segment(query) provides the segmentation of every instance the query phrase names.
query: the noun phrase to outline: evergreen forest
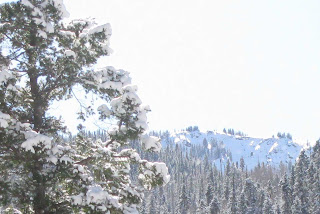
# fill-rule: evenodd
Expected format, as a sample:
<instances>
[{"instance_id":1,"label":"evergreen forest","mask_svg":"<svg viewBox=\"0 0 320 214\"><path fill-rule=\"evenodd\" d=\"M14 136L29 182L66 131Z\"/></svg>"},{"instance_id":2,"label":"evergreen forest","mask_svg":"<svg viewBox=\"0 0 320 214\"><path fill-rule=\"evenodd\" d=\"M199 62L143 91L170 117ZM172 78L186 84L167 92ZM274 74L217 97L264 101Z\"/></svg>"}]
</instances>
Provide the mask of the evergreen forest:
<instances>
[{"instance_id":1,"label":"evergreen forest","mask_svg":"<svg viewBox=\"0 0 320 214\"><path fill-rule=\"evenodd\" d=\"M110 23L100 24L93 18L68 19L70 15L62 0L17 0L0 4L0 214L138 214L219 214L320 214L320 140L311 148L302 151L294 162L282 162L277 166L259 161L254 168L250 168L243 158L236 162L231 159L233 154L225 148L223 142L211 149L212 144L205 140L198 145L183 139L184 143L178 143L172 140L169 131L150 131L147 116L151 110L149 106L143 103L138 94L138 87L134 85L129 72L109 66L98 68L99 62L111 54L110 39L112 32ZM50 112L54 103L62 102L75 99L77 107L67 106L77 117L77 133L69 132L64 119ZM245 133L224 128L224 136L241 139L249 139ZM288 146L294 147L291 134L278 132L276 140L292 143ZM90 131L83 124L94 119L105 126ZM197 126L186 128L186 132L200 132ZM277 141L270 151L277 153Z\"/></svg>"}]
</instances>

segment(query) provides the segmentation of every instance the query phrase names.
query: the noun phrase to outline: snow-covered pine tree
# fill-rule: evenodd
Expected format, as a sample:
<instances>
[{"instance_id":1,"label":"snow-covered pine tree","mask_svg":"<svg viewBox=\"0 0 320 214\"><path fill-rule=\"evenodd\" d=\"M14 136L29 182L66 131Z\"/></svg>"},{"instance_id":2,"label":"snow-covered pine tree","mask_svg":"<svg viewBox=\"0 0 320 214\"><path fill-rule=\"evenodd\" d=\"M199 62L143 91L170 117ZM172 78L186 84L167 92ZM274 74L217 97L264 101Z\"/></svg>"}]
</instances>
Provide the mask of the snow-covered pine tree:
<instances>
[{"instance_id":1,"label":"snow-covered pine tree","mask_svg":"<svg viewBox=\"0 0 320 214\"><path fill-rule=\"evenodd\" d=\"M264 199L263 207L262 209L262 213L267 214L272 214L276 213L274 212L270 196L266 196Z\"/></svg>"},{"instance_id":2,"label":"snow-covered pine tree","mask_svg":"<svg viewBox=\"0 0 320 214\"><path fill-rule=\"evenodd\" d=\"M248 214L252 213L256 213L255 212L259 207L257 203L257 189L254 182L249 178L244 181L244 192L245 198L247 205L247 212Z\"/></svg>"},{"instance_id":3,"label":"snow-covered pine tree","mask_svg":"<svg viewBox=\"0 0 320 214\"><path fill-rule=\"evenodd\" d=\"M197 213L201 214L206 213L207 207L204 199L200 199L197 204L197 206L196 213Z\"/></svg>"},{"instance_id":4,"label":"snow-covered pine tree","mask_svg":"<svg viewBox=\"0 0 320 214\"><path fill-rule=\"evenodd\" d=\"M292 213L295 214L304 214L303 210L301 209L303 208L301 202L301 201L298 196L295 196L292 207L291 210L292 208ZM306 214L308 214L307 212Z\"/></svg>"},{"instance_id":5,"label":"snow-covered pine tree","mask_svg":"<svg viewBox=\"0 0 320 214\"><path fill-rule=\"evenodd\" d=\"M227 201L229 200L230 190L230 183L231 177L230 179L231 172L230 174L231 170L230 162L229 159L225 168L225 177L223 189L224 189L223 191L224 195L224 199Z\"/></svg>"},{"instance_id":6,"label":"snow-covered pine tree","mask_svg":"<svg viewBox=\"0 0 320 214\"><path fill-rule=\"evenodd\" d=\"M247 203L245 198L245 194L244 191L242 191L239 196L237 205L237 209L239 214L246 214L247 212L248 206L247 208Z\"/></svg>"},{"instance_id":7,"label":"snow-covered pine tree","mask_svg":"<svg viewBox=\"0 0 320 214\"><path fill-rule=\"evenodd\" d=\"M208 142L206 138L204 138L203 141L203 146L204 148L208 148Z\"/></svg>"},{"instance_id":8,"label":"snow-covered pine tree","mask_svg":"<svg viewBox=\"0 0 320 214\"><path fill-rule=\"evenodd\" d=\"M311 193L312 199L310 203L310 213L316 214L320 214L320 171L319 168L314 176L314 183L310 184L310 188L309 190Z\"/></svg>"},{"instance_id":9,"label":"snow-covered pine tree","mask_svg":"<svg viewBox=\"0 0 320 214\"><path fill-rule=\"evenodd\" d=\"M311 161L315 164L315 168L320 169L320 138L316 143L314 147L313 146L313 150L311 156Z\"/></svg>"},{"instance_id":10,"label":"snow-covered pine tree","mask_svg":"<svg viewBox=\"0 0 320 214\"><path fill-rule=\"evenodd\" d=\"M235 174L234 170L236 169L233 168L232 176L231 187L232 187L231 196L229 198L228 205L227 203L228 209L227 213L230 214L237 214L237 208L236 193Z\"/></svg>"},{"instance_id":11,"label":"snow-covered pine tree","mask_svg":"<svg viewBox=\"0 0 320 214\"><path fill-rule=\"evenodd\" d=\"M288 180L287 174L285 173L281 181L280 180L281 196L281 213L285 214L289 214L293 213L291 212L292 200L293 202L291 193L292 192L289 181Z\"/></svg>"},{"instance_id":12,"label":"snow-covered pine tree","mask_svg":"<svg viewBox=\"0 0 320 214\"><path fill-rule=\"evenodd\" d=\"M309 163L309 159L306 155L304 150L302 150L299 156L299 158L295 165L295 172L294 177L295 175L295 183L293 189L293 197L292 212L295 213L299 213L308 214L309 212L309 205L310 207L309 200L309 196L307 184L307 175Z\"/></svg>"},{"instance_id":13,"label":"snow-covered pine tree","mask_svg":"<svg viewBox=\"0 0 320 214\"><path fill-rule=\"evenodd\" d=\"M8 3L0 6L0 124L0 207L11 207L22 213L109 213L136 213L143 196L142 187L149 189L154 186L166 184L169 180L168 170L164 163L143 161L137 152L129 147L128 141L138 139L145 150L159 151L161 146L158 138L146 135L147 125L146 113L150 110L148 106L143 105L137 94L137 87L131 84L131 79L128 72L108 67L96 71L92 68L98 58L110 54L109 41L111 29L109 24L98 25L91 19L72 20L69 24L62 21L68 14L62 0L22 0ZM81 88L106 102L97 109L101 120L108 120L113 124L108 131L106 141L98 140L94 141L86 138L81 133L71 142L64 140L61 136L66 130L61 120L47 114L53 101L65 100L72 97L74 86ZM139 165L139 186L132 185L129 174L131 162ZM84 118L95 112L93 108L83 107L79 115Z\"/></svg>"},{"instance_id":14,"label":"snow-covered pine tree","mask_svg":"<svg viewBox=\"0 0 320 214\"><path fill-rule=\"evenodd\" d=\"M255 209L257 213L262 213L263 207L264 207L264 203L266 198L266 192L264 188L261 188L259 182L257 185L258 188L257 193L257 200Z\"/></svg>"},{"instance_id":15,"label":"snow-covered pine tree","mask_svg":"<svg viewBox=\"0 0 320 214\"><path fill-rule=\"evenodd\" d=\"M209 180L207 187L206 193L205 194L206 198L206 202L208 203L205 203L209 206L213 199L214 195L214 189L213 182Z\"/></svg>"},{"instance_id":16,"label":"snow-covered pine tree","mask_svg":"<svg viewBox=\"0 0 320 214\"><path fill-rule=\"evenodd\" d=\"M190 197L187 190L187 185L185 180L184 179L182 186L179 198L179 212L177 213L184 214L190 213L188 211L190 207Z\"/></svg>"},{"instance_id":17,"label":"snow-covered pine tree","mask_svg":"<svg viewBox=\"0 0 320 214\"><path fill-rule=\"evenodd\" d=\"M243 173L245 166L244 158L242 156L240 159L240 168Z\"/></svg>"},{"instance_id":18,"label":"snow-covered pine tree","mask_svg":"<svg viewBox=\"0 0 320 214\"><path fill-rule=\"evenodd\" d=\"M308 170L309 177L308 179L310 199L310 213L319 214L320 214L320 164L320 140L318 140L313 148L313 151L310 158L310 166Z\"/></svg>"},{"instance_id":19,"label":"snow-covered pine tree","mask_svg":"<svg viewBox=\"0 0 320 214\"><path fill-rule=\"evenodd\" d=\"M212 214L219 214L220 212L220 204L216 196L215 196L209 206L209 213Z\"/></svg>"}]
</instances>

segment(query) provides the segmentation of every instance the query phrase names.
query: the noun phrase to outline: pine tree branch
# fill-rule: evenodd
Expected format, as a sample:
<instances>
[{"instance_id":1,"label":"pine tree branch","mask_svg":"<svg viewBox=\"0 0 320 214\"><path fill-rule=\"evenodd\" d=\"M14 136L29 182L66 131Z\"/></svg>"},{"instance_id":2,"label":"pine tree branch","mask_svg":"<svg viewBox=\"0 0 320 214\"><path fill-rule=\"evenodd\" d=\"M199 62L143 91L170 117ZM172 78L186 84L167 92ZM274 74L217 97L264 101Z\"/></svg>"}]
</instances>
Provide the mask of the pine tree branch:
<instances>
[{"instance_id":1,"label":"pine tree branch","mask_svg":"<svg viewBox=\"0 0 320 214\"><path fill-rule=\"evenodd\" d=\"M89 164L87 163L93 159L93 157L91 156L89 157L88 157L82 160L75 163L75 164L84 165Z\"/></svg>"},{"instance_id":2,"label":"pine tree branch","mask_svg":"<svg viewBox=\"0 0 320 214\"><path fill-rule=\"evenodd\" d=\"M111 139L106 145L105 147L107 147L112 144L115 140L116 139Z\"/></svg>"}]
</instances>

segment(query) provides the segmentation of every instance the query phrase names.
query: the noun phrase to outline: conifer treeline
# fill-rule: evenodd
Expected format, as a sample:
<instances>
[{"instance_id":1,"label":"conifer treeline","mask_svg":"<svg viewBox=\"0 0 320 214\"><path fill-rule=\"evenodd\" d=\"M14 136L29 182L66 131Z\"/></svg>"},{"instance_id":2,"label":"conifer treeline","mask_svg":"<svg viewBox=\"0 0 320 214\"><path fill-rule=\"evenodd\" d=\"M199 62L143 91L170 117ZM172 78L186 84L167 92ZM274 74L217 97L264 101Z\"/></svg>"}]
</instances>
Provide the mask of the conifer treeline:
<instances>
[{"instance_id":1,"label":"conifer treeline","mask_svg":"<svg viewBox=\"0 0 320 214\"><path fill-rule=\"evenodd\" d=\"M141 213L163 214L168 213L180 214L195 213L203 214L206 213L215 214L219 213L236 214L294 214L298 213L305 214L320 214L320 142L318 141L309 154L302 150L297 162L293 165L281 163L277 168L269 166L264 163L258 163L256 167L252 170L247 170L246 165L243 160L235 163L228 161L225 166L215 166L211 161L216 155L214 151L210 151L203 145L192 145L188 147L170 142L168 132L162 133L152 133L152 135L160 136L162 139L167 140L167 146L163 148L160 154L141 153L143 158L149 159L154 161L161 160L167 164L171 176L171 180L165 187L161 187L145 193L145 198L140 209Z\"/></svg>"}]
</instances>

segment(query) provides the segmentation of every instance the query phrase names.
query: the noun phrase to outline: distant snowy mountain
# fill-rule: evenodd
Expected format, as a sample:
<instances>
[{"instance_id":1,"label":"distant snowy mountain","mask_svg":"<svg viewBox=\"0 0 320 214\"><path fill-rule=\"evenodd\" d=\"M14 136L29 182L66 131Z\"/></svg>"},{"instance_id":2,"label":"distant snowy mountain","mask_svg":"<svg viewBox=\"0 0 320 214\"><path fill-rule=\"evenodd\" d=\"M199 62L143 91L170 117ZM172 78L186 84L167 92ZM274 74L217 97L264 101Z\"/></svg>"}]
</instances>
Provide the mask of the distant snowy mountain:
<instances>
[{"instance_id":1,"label":"distant snowy mountain","mask_svg":"<svg viewBox=\"0 0 320 214\"><path fill-rule=\"evenodd\" d=\"M191 145L200 145L207 146L209 152L215 153L213 160L219 167L220 162L224 165L228 159L232 159L233 162L240 162L240 158L243 158L248 169L251 169L258 164L258 162L267 164L273 166L279 166L281 161L286 164L290 162L294 163L297 157L299 156L302 146L286 138L269 138L267 139L246 137L234 135L228 135L210 131L206 133L195 131L190 132L186 131L172 133L168 138L162 140L162 144L165 146L168 142L176 144L181 144L187 147L191 147Z\"/></svg>"}]
</instances>

